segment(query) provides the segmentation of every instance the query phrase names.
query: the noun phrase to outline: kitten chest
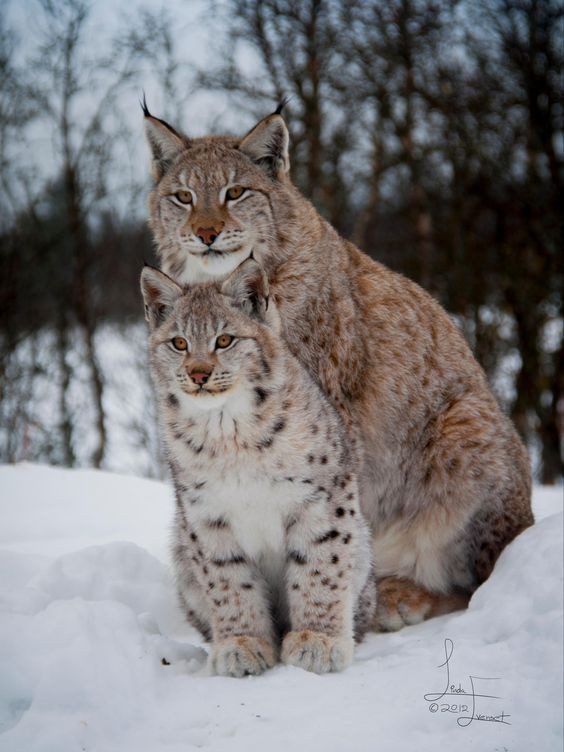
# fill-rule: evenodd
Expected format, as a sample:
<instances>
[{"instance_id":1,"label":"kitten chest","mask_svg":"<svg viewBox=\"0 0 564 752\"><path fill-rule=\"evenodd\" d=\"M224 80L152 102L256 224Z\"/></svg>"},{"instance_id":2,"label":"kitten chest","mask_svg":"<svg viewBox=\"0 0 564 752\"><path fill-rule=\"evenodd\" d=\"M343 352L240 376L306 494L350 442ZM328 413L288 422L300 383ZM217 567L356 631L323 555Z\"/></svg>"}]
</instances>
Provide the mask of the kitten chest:
<instances>
[{"instance_id":1,"label":"kitten chest","mask_svg":"<svg viewBox=\"0 0 564 752\"><path fill-rule=\"evenodd\" d=\"M289 483L272 482L252 476L228 477L219 482L208 482L205 497L198 512L200 516L221 518L229 524L234 536L248 558L257 562L264 559L274 564L273 560L285 556L285 529L288 520L299 505L299 501L292 497L292 490Z\"/></svg>"}]
</instances>

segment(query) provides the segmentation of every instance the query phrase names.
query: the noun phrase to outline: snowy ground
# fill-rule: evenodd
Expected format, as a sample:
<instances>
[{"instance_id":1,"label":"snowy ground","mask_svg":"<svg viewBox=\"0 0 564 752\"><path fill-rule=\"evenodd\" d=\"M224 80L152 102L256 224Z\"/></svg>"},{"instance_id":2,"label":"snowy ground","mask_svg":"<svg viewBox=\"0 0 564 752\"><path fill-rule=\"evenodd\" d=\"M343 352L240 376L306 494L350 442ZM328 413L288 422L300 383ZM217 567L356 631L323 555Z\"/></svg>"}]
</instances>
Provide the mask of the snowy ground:
<instances>
[{"instance_id":1,"label":"snowy ground","mask_svg":"<svg viewBox=\"0 0 564 752\"><path fill-rule=\"evenodd\" d=\"M157 482L89 471L67 471L30 465L0 468L0 752L184 752L191 749L349 752L389 752L445 750L555 752L562 750L562 488L535 490L536 525L517 539L502 555L490 580L476 593L467 612L438 619L388 635L370 635L357 650L355 662L344 674L319 676L281 665L259 678L233 679L206 676L203 643L178 612L167 566L172 497L167 487Z\"/></svg>"}]
</instances>

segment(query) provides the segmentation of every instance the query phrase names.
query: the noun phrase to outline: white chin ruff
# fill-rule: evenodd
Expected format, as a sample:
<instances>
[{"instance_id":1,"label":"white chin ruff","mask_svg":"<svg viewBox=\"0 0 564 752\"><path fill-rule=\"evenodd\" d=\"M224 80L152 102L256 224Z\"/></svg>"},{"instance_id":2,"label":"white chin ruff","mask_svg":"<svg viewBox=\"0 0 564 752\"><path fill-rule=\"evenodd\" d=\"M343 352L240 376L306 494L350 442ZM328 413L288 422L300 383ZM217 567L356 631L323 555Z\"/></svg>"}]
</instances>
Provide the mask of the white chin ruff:
<instances>
[{"instance_id":1,"label":"white chin ruff","mask_svg":"<svg viewBox=\"0 0 564 752\"><path fill-rule=\"evenodd\" d=\"M213 254L187 254L187 259L184 270L177 280L180 284L187 285L200 282L212 281L216 279L223 279L233 272L242 262L250 256L252 248L248 248L233 252L219 255Z\"/></svg>"},{"instance_id":2,"label":"white chin ruff","mask_svg":"<svg viewBox=\"0 0 564 752\"><path fill-rule=\"evenodd\" d=\"M211 394L207 393L194 395L183 394L183 399L185 411L187 415L193 415L201 412L205 412L223 407L231 395L232 389L225 392Z\"/></svg>"}]
</instances>

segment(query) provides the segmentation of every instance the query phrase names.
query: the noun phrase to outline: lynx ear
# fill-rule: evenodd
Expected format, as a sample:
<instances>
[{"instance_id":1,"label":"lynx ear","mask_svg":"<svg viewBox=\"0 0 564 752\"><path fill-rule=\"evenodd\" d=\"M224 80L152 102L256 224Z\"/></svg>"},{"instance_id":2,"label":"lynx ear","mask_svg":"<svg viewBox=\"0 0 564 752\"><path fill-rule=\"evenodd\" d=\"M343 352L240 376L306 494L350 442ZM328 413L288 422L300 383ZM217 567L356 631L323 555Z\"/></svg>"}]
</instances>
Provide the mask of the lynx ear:
<instances>
[{"instance_id":1,"label":"lynx ear","mask_svg":"<svg viewBox=\"0 0 564 752\"><path fill-rule=\"evenodd\" d=\"M267 278L261 266L252 258L247 258L225 281L221 287L221 292L230 298L249 315L256 318L264 319L268 306L269 287Z\"/></svg>"},{"instance_id":2,"label":"lynx ear","mask_svg":"<svg viewBox=\"0 0 564 752\"><path fill-rule=\"evenodd\" d=\"M144 97L141 104L144 115L145 132L153 157L151 172L154 179L159 180L171 163L179 153L189 148L190 142L165 121L151 115L148 108Z\"/></svg>"},{"instance_id":3,"label":"lynx ear","mask_svg":"<svg viewBox=\"0 0 564 752\"><path fill-rule=\"evenodd\" d=\"M285 123L281 115L275 112L262 120L243 138L238 148L273 177L278 178L288 172L290 166L288 150L289 140L289 134Z\"/></svg>"},{"instance_id":4,"label":"lynx ear","mask_svg":"<svg viewBox=\"0 0 564 752\"><path fill-rule=\"evenodd\" d=\"M174 303L183 293L183 289L173 280L165 274L153 267L147 265L143 268L140 280L145 308L145 317L149 323L151 330L158 326L166 317L170 309Z\"/></svg>"}]
</instances>

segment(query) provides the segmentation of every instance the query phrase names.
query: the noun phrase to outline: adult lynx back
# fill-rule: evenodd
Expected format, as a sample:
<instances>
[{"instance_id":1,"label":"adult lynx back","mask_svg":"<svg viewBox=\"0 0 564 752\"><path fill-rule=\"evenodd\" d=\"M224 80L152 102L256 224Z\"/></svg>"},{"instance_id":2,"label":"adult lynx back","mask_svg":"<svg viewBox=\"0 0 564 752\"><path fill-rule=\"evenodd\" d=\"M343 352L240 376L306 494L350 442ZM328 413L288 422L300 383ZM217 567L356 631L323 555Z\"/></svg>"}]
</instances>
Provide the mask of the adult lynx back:
<instances>
[{"instance_id":1,"label":"adult lynx back","mask_svg":"<svg viewBox=\"0 0 564 752\"><path fill-rule=\"evenodd\" d=\"M155 185L150 197L150 222L164 271L182 283L224 278L251 254L265 268L282 319L283 335L293 353L309 369L344 419L359 448L359 472L362 509L373 530L375 567L379 582L378 628L391 630L464 605L475 588L488 577L500 552L515 536L533 522L530 501L531 486L528 456L515 430L498 405L464 339L443 309L419 286L375 262L337 234L293 185L289 177L288 130L278 111L263 120L241 139L226 137L187 138L144 108L145 126L153 158L152 169Z\"/></svg>"}]
</instances>

